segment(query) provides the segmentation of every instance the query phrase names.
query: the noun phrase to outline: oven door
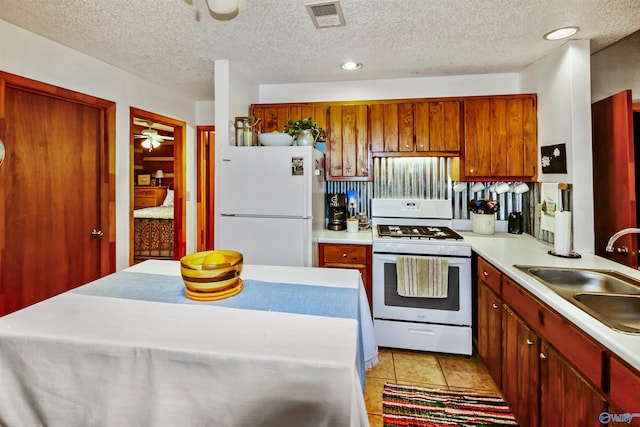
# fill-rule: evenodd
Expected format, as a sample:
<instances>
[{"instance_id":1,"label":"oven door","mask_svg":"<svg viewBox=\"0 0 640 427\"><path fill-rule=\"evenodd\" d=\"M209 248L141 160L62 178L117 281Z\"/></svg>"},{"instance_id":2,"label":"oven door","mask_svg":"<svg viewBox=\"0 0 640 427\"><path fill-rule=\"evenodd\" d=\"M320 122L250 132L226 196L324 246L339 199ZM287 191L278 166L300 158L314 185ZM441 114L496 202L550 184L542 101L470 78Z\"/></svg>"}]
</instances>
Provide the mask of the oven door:
<instances>
[{"instance_id":1,"label":"oven door","mask_svg":"<svg viewBox=\"0 0 640 427\"><path fill-rule=\"evenodd\" d=\"M372 282L373 316L377 319L395 320L452 325L471 326L471 259L462 257L448 257L448 287L447 298L407 297L400 296L397 292L396 254L390 254L374 253L372 263L373 269Z\"/></svg>"}]
</instances>

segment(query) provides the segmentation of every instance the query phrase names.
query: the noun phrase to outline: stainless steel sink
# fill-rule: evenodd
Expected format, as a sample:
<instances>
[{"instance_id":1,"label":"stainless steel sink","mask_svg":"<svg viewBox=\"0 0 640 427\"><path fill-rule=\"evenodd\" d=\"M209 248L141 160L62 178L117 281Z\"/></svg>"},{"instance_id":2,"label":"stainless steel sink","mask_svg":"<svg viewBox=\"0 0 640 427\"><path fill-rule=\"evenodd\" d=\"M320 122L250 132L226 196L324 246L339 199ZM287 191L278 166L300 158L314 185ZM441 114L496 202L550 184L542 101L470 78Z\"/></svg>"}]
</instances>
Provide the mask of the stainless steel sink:
<instances>
[{"instance_id":1,"label":"stainless steel sink","mask_svg":"<svg viewBox=\"0 0 640 427\"><path fill-rule=\"evenodd\" d=\"M592 292L622 294L636 294L640 295L640 281L613 271L603 270L568 269L545 267L536 267L516 266L533 276L546 285L553 288L560 288L572 291Z\"/></svg>"},{"instance_id":2,"label":"stainless steel sink","mask_svg":"<svg viewBox=\"0 0 640 427\"><path fill-rule=\"evenodd\" d=\"M578 269L516 265L515 267L525 272L539 281L565 299L611 328L627 333L640 334L640 280L610 270L588 269Z\"/></svg>"},{"instance_id":3,"label":"stainless steel sink","mask_svg":"<svg viewBox=\"0 0 640 427\"><path fill-rule=\"evenodd\" d=\"M596 294L578 294L573 297L578 303L587 308L582 308L588 313L614 328L624 332L635 333L640 333L640 295L618 295Z\"/></svg>"}]
</instances>

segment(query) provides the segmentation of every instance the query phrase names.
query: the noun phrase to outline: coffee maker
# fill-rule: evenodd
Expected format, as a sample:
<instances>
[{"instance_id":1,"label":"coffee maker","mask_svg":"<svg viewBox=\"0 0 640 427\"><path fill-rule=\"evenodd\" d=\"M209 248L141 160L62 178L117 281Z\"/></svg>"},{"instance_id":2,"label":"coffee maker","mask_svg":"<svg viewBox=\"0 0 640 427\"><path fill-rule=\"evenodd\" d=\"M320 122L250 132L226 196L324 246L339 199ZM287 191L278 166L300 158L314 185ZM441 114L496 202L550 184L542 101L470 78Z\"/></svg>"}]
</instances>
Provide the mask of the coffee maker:
<instances>
[{"instance_id":1,"label":"coffee maker","mask_svg":"<svg viewBox=\"0 0 640 427\"><path fill-rule=\"evenodd\" d=\"M343 194L327 194L328 216L328 223L327 228L330 230L338 231L346 229L346 196Z\"/></svg>"}]
</instances>

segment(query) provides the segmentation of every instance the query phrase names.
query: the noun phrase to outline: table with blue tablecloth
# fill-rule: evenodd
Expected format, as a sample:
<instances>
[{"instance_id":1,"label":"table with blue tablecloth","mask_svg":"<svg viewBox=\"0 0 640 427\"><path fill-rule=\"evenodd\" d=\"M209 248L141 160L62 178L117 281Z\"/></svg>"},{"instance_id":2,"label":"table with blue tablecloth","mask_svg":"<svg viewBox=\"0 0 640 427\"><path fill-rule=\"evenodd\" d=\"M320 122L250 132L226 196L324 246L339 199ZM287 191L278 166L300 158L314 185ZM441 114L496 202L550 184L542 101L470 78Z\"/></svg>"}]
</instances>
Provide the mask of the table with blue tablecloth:
<instances>
[{"instance_id":1,"label":"table with blue tablecloth","mask_svg":"<svg viewBox=\"0 0 640 427\"><path fill-rule=\"evenodd\" d=\"M0 425L95 426L368 426L362 391L365 369L376 364L377 353L369 310L359 274L354 270L244 265L242 272L244 291L230 299L208 302L194 301L185 297L177 261L149 260L4 317L0 321Z\"/></svg>"}]
</instances>

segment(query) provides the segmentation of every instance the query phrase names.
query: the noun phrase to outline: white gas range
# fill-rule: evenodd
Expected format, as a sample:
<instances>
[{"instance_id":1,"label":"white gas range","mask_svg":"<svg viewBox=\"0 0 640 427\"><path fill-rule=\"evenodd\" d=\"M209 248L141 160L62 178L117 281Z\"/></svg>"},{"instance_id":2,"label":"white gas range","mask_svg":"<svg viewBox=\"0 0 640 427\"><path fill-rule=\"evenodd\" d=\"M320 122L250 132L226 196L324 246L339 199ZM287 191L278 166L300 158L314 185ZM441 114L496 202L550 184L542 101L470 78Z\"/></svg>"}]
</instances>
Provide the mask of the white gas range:
<instances>
[{"instance_id":1,"label":"white gas range","mask_svg":"<svg viewBox=\"0 0 640 427\"><path fill-rule=\"evenodd\" d=\"M372 199L372 229L373 235L372 290L374 325L378 346L470 355L472 354L472 336L471 245L452 229L452 211L451 200ZM412 296L401 296L398 292L397 257L430 258L445 258L448 271L446 297Z\"/></svg>"}]
</instances>

